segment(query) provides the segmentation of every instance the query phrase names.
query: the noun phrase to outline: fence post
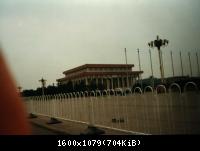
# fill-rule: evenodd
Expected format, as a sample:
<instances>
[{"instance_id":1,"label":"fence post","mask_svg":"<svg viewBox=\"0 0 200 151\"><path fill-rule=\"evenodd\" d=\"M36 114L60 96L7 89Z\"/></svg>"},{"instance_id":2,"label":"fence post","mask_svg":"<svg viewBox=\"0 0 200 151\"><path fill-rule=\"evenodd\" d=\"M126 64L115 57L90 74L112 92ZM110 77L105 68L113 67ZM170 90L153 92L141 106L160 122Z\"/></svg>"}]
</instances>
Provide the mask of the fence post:
<instances>
[{"instance_id":1,"label":"fence post","mask_svg":"<svg viewBox=\"0 0 200 151\"><path fill-rule=\"evenodd\" d=\"M33 100L36 98L34 97L30 97L30 101L29 99L31 107L31 111L29 115L29 118L37 118L37 117L34 113L34 107Z\"/></svg>"},{"instance_id":2,"label":"fence post","mask_svg":"<svg viewBox=\"0 0 200 151\"><path fill-rule=\"evenodd\" d=\"M49 122L46 123L49 124L54 124L61 123L61 121L59 121L56 117L56 101L58 97L59 99L58 95L54 95L54 99L52 100L53 102L53 116L51 117Z\"/></svg>"},{"instance_id":3,"label":"fence post","mask_svg":"<svg viewBox=\"0 0 200 151\"><path fill-rule=\"evenodd\" d=\"M95 128L94 122L94 118L93 105L92 94L94 98L95 97L95 93L96 92L92 91L90 93L90 100L88 104L89 116L89 123L87 129L82 133L80 134L83 135L98 135L103 134L106 132L102 130L96 127ZM91 108L92 110L93 115L91 116L90 112Z\"/></svg>"}]
</instances>

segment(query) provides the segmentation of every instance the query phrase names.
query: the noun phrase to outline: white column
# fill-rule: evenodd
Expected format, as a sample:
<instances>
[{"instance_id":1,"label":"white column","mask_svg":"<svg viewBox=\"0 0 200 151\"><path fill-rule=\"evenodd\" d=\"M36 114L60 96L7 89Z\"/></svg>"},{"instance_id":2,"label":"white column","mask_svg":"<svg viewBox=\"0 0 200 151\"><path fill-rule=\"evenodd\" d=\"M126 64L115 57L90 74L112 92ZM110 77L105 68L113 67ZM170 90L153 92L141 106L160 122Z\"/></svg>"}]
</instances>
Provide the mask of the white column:
<instances>
[{"instance_id":1,"label":"white column","mask_svg":"<svg viewBox=\"0 0 200 151\"><path fill-rule=\"evenodd\" d=\"M110 79L106 78L107 88L108 90L109 88L109 82L108 84L109 80Z\"/></svg>"},{"instance_id":2,"label":"white column","mask_svg":"<svg viewBox=\"0 0 200 151\"><path fill-rule=\"evenodd\" d=\"M130 87L129 86L128 83L129 85L128 78L128 74L126 77L126 87Z\"/></svg>"},{"instance_id":3,"label":"white column","mask_svg":"<svg viewBox=\"0 0 200 151\"><path fill-rule=\"evenodd\" d=\"M74 90L74 80L72 80L72 85Z\"/></svg>"},{"instance_id":4,"label":"white column","mask_svg":"<svg viewBox=\"0 0 200 151\"><path fill-rule=\"evenodd\" d=\"M130 86L129 83L130 85L129 80L129 75L127 78L127 88L131 87Z\"/></svg>"},{"instance_id":5,"label":"white column","mask_svg":"<svg viewBox=\"0 0 200 151\"><path fill-rule=\"evenodd\" d=\"M113 90L113 78L111 76L111 87Z\"/></svg>"},{"instance_id":6,"label":"white column","mask_svg":"<svg viewBox=\"0 0 200 151\"><path fill-rule=\"evenodd\" d=\"M96 77L96 86L98 86L98 77Z\"/></svg>"},{"instance_id":7,"label":"white column","mask_svg":"<svg viewBox=\"0 0 200 151\"><path fill-rule=\"evenodd\" d=\"M133 85L133 78L134 77L130 76L130 85L131 89Z\"/></svg>"},{"instance_id":8,"label":"white column","mask_svg":"<svg viewBox=\"0 0 200 151\"><path fill-rule=\"evenodd\" d=\"M119 81L119 77L117 77L117 79L118 89L120 86Z\"/></svg>"},{"instance_id":9,"label":"white column","mask_svg":"<svg viewBox=\"0 0 200 151\"><path fill-rule=\"evenodd\" d=\"M86 76L85 81L86 87L88 84L88 80Z\"/></svg>"},{"instance_id":10,"label":"white column","mask_svg":"<svg viewBox=\"0 0 200 151\"><path fill-rule=\"evenodd\" d=\"M121 77L122 81L122 88L126 87L124 85L124 77L123 76Z\"/></svg>"},{"instance_id":11,"label":"white column","mask_svg":"<svg viewBox=\"0 0 200 151\"><path fill-rule=\"evenodd\" d=\"M89 85L90 84L90 80L88 76L87 78L87 84Z\"/></svg>"}]
</instances>

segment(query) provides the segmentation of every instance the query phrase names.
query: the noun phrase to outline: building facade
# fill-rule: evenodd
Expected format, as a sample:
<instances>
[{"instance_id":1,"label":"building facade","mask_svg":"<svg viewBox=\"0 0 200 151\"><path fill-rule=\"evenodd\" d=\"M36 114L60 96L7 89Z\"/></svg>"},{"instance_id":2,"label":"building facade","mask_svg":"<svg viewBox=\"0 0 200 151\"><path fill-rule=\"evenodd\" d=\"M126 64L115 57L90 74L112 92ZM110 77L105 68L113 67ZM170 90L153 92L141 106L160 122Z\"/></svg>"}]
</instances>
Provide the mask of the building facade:
<instances>
[{"instance_id":1,"label":"building facade","mask_svg":"<svg viewBox=\"0 0 200 151\"><path fill-rule=\"evenodd\" d=\"M93 84L97 86L97 89L100 85L105 89L126 88L130 88L134 85L136 81L143 72L144 71L131 71L134 66L133 64L86 64L81 66L62 72L66 76L63 78L57 79L58 85L68 84L66 83L71 82L72 82L73 87L78 84L83 83L86 87Z\"/></svg>"}]
</instances>

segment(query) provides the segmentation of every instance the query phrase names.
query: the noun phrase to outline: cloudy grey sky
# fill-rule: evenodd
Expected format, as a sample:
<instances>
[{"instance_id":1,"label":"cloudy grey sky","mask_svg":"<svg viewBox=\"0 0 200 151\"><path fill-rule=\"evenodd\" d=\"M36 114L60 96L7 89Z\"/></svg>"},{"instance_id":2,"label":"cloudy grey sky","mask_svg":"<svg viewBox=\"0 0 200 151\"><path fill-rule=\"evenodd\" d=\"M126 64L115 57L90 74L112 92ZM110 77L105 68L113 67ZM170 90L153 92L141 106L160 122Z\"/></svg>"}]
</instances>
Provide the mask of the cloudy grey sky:
<instances>
[{"instance_id":1,"label":"cloudy grey sky","mask_svg":"<svg viewBox=\"0 0 200 151\"><path fill-rule=\"evenodd\" d=\"M200 48L200 0L104 0L11 0L0 0L0 42L4 50L3 52L18 85L20 85L25 89L36 88L40 86L39 80L42 76L47 80L47 84L55 83L56 79L63 77L62 72L71 68L87 63L125 63L124 48L127 47L128 63L135 64L134 70L138 70L137 52L136 49L140 47L141 53L141 62L144 73L143 77L148 77L150 74L150 70L148 48L147 42L155 39L157 35L170 41L169 46L162 49L164 58L165 76L172 76L171 68L170 53L171 49L174 55L175 75L181 75L179 59L179 51L181 50L183 54L184 64L184 74L189 75L189 66L187 52L191 50L193 75L197 75L197 68L195 54L197 50L200 60L200 51L196 49ZM152 49L153 61L153 67L155 72L155 76L160 77L157 49Z\"/></svg>"}]
</instances>

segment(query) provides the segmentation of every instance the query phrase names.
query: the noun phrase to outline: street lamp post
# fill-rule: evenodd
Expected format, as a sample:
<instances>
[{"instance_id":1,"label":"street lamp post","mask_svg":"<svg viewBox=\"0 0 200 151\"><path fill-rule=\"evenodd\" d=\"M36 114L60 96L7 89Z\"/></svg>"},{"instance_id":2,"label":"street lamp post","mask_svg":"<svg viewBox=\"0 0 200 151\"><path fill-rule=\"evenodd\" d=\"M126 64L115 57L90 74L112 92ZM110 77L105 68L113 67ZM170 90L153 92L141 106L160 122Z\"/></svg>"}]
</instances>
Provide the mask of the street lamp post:
<instances>
[{"instance_id":1,"label":"street lamp post","mask_svg":"<svg viewBox=\"0 0 200 151\"><path fill-rule=\"evenodd\" d=\"M151 50L149 49L150 62L151 68L151 72L152 80L151 78L152 86L154 89L154 79L153 70L152 59L151 54Z\"/></svg>"},{"instance_id":2,"label":"street lamp post","mask_svg":"<svg viewBox=\"0 0 200 151\"><path fill-rule=\"evenodd\" d=\"M161 81L163 84L164 82L164 72L163 65L162 54L161 47L167 46L169 42L168 40L164 39L159 39L159 36L157 36L157 39L153 41L150 41L148 44L150 48L152 48L156 47L158 49L158 53L160 66Z\"/></svg>"},{"instance_id":3,"label":"street lamp post","mask_svg":"<svg viewBox=\"0 0 200 151\"><path fill-rule=\"evenodd\" d=\"M190 74L192 78L193 73L192 75L192 68L190 56L190 52L188 52L189 64L190 70Z\"/></svg>"},{"instance_id":4,"label":"street lamp post","mask_svg":"<svg viewBox=\"0 0 200 151\"><path fill-rule=\"evenodd\" d=\"M200 76L200 71L199 66L198 55L196 51L196 56L197 66L198 72L198 76Z\"/></svg>"},{"instance_id":5,"label":"street lamp post","mask_svg":"<svg viewBox=\"0 0 200 151\"><path fill-rule=\"evenodd\" d=\"M175 74L174 73L174 67L173 60L173 56L172 51L170 52L171 56L171 62L172 68L173 78Z\"/></svg>"},{"instance_id":6,"label":"street lamp post","mask_svg":"<svg viewBox=\"0 0 200 151\"><path fill-rule=\"evenodd\" d=\"M182 59L181 50L180 52L180 60L181 68L182 78L184 74L183 71L183 66Z\"/></svg>"},{"instance_id":7,"label":"street lamp post","mask_svg":"<svg viewBox=\"0 0 200 151\"><path fill-rule=\"evenodd\" d=\"M138 59L139 67L139 71L141 71L141 67L140 58L140 53L139 48L137 49L138 55ZM139 78L141 89L143 87L142 82L142 78L141 74L139 74Z\"/></svg>"},{"instance_id":8,"label":"street lamp post","mask_svg":"<svg viewBox=\"0 0 200 151\"><path fill-rule=\"evenodd\" d=\"M137 49L138 55L139 68L140 72L141 71L141 67L140 58L140 53L139 49Z\"/></svg>"},{"instance_id":9,"label":"street lamp post","mask_svg":"<svg viewBox=\"0 0 200 151\"><path fill-rule=\"evenodd\" d=\"M44 97L44 88L46 84L46 80L42 78L42 79L39 80L40 83L41 81L42 87L42 94Z\"/></svg>"},{"instance_id":10,"label":"street lamp post","mask_svg":"<svg viewBox=\"0 0 200 151\"><path fill-rule=\"evenodd\" d=\"M129 83L128 80L129 82L128 77L128 66L127 69L127 74L126 79L126 83L127 89L129 87ZM126 48L124 49L125 51L125 55L126 67L127 65L127 55Z\"/></svg>"}]
</instances>

